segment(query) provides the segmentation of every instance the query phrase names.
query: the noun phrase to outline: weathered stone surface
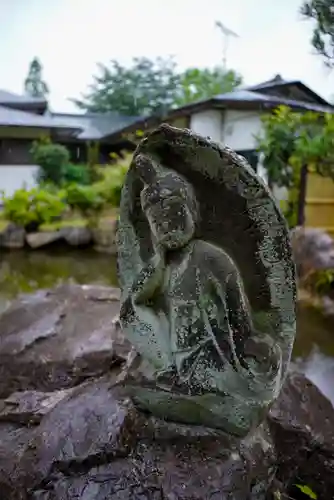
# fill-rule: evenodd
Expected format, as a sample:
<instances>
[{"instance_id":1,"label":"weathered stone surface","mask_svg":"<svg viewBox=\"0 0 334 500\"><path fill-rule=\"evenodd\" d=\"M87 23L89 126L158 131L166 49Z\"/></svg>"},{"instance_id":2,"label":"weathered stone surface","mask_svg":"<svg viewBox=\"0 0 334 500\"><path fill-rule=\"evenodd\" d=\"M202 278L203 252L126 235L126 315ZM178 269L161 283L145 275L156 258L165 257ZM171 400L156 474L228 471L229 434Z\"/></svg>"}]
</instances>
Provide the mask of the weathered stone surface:
<instances>
[{"instance_id":1,"label":"weathered stone surface","mask_svg":"<svg viewBox=\"0 0 334 500\"><path fill-rule=\"evenodd\" d=\"M63 500L107 500L111 499L134 500L170 499L265 500L267 486L271 481L277 468L274 490L291 495L293 483L307 484L324 500L331 499L333 483L333 444L334 432L330 422L334 411L315 387L302 376L290 375L279 399L270 413L269 424L278 452L278 459L265 423L252 436L241 441L230 437L220 431L201 427L170 423L142 414L135 409L130 401L119 396L112 373L88 382L68 391L54 392L53 401L57 404L46 404L41 413L42 394L30 392L15 395L15 400L20 400L21 416L18 408L14 426L11 414L3 415L0 422L0 492L6 499ZM28 406L31 417L26 419Z\"/></svg>"},{"instance_id":2,"label":"weathered stone surface","mask_svg":"<svg viewBox=\"0 0 334 500\"><path fill-rule=\"evenodd\" d=\"M12 304L0 317L0 395L4 397L16 391L24 389L41 390L45 391L70 387L89 377L103 373L113 365L119 363L126 358L130 348L121 331L115 325L113 319L119 312L119 290L105 287L70 285L62 285L51 291L41 291L35 294L24 296Z\"/></svg>"},{"instance_id":3,"label":"weathered stone surface","mask_svg":"<svg viewBox=\"0 0 334 500\"><path fill-rule=\"evenodd\" d=\"M116 233L117 221L113 218L108 219L104 217L99 223L98 227L97 227L92 230L94 245L95 249L100 252L109 253L115 256L117 252L116 241Z\"/></svg>"},{"instance_id":4,"label":"weathered stone surface","mask_svg":"<svg viewBox=\"0 0 334 500\"><path fill-rule=\"evenodd\" d=\"M17 423L29 426L40 422L43 416L50 412L50 410L66 396L71 393L72 389L65 390L62 390L50 392L26 391L13 393L7 398L0 401L0 422L4 422Z\"/></svg>"},{"instance_id":5,"label":"weathered stone surface","mask_svg":"<svg viewBox=\"0 0 334 500\"><path fill-rule=\"evenodd\" d=\"M47 246L58 241L62 239L62 233L59 231L52 231L48 232L40 231L42 232L27 233L26 237L26 241L29 246L33 249L41 248L42 247Z\"/></svg>"},{"instance_id":6,"label":"weathered stone surface","mask_svg":"<svg viewBox=\"0 0 334 500\"><path fill-rule=\"evenodd\" d=\"M243 159L230 150L185 130L162 125L141 142L136 151L123 188L118 234L119 275L122 291L121 322L126 335L148 364L140 376L123 381L132 397L141 408L148 409L159 416L191 424L202 424L223 429L234 435L245 436L262 421L268 407L278 395L288 367L295 331L295 308L296 286L288 231L284 219L268 189Z\"/></svg>"},{"instance_id":7,"label":"weathered stone surface","mask_svg":"<svg viewBox=\"0 0 334 500\"><path fill-rule=\"evenodd\" d=\"M169 424L139 413L128 400L118 398L113 386L113 381L108 375L99 380L81 385L64 398L44 416L41 422L29 436L14 467L8 468L12 473L11 489L6 499L25 498L24 493L35 499L116 499L150 499L154 498L197 499L209 498L242 500L246 498L260 500L264 498L267 483L271 481L274 470L275 457L267 429L262 426L251 439L239 443L221 433L204 428ZM0 471L0 485L6 483L4 471Z\"/></svg>"},{"instance_id":8,"label":"weathered stone surface","mask_svg":"<svg viewBox=\"0 0 334 500\"><path fill-rule=\"evenodd\" d=\"M11 223L0 233L0 247L11 249L19 249L24 247L25 243L25 230L21 227L17 226Z\"/></svg>"},{"instance_id":9,"label":"weathered stone surface","mask_svg":"<svg viewBox=\"0 0 334 500\"><path fill-rule=\"evenodd\" d=\"M86 227L64 227L61 231L62 236L67 243L72 246L86 246L90 244L92 240L92 234L90 229Z\"/></svg>"},{"instance_id":10,"label":"weathered stone surface","mask_svg":"<svg viewBox=\"0 0 334 500\"><path fill-rule=\"evenodd\" d=\"M275 444L278 456L276 480L282 484L281 489L285 494L289 494L294 498L295 484L307 485L316 493L321 500L332 500L334 488L334 409L331 404L310 381L300 374L291 374L284 386L280 397L271 410L269 416L269 425Z\"/></svg>"},{"instance_id":11,"label":"weathered stone surface","mask_svg":"<svg viewBox=\"0 0 334 500\"><path fill-rule=\"evenodd\" d=\"M320 229L297 227L291 233L292 248L298 275L301 278L305 277L310 271L314 271L334 268L334 241L327 233Z\"/></svg>"}]
</instances>

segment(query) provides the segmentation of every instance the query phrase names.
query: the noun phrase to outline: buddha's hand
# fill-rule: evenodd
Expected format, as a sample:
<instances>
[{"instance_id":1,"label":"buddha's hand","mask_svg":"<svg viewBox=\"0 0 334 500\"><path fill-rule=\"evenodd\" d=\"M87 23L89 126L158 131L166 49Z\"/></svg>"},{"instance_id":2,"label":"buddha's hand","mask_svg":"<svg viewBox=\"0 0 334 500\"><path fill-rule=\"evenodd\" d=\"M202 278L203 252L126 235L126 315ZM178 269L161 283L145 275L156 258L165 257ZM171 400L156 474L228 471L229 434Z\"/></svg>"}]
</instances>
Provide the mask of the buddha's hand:
<instances>
[{"instance_id":1,"label":"buddha's hand","mask_svg":"<svg viewBox=\"0 0 334 500\"><path fill-rule=\"evenodd\" d=\"M278 373L281 362L281 351L278 345L275 344L272 339L268 336L261 335L261 336L251 338L246 341L245 346L245 357L250 366L258 373L265 373L273 376Z\"/></svg>"},{"instance_id":2,"label":"buddha's hand","mask_svg":"<svg viewBox=\"0 0 334 500\"><path fill-rule=\"evenodd\" d=\"M161 288L163 283L165 267L166 267L163 252L157 251L150 260L146 266L142 269L134 283L131 292L133 302L137 304L153 300L155 295L158 293Z\"/></svg>"}]
</instances>

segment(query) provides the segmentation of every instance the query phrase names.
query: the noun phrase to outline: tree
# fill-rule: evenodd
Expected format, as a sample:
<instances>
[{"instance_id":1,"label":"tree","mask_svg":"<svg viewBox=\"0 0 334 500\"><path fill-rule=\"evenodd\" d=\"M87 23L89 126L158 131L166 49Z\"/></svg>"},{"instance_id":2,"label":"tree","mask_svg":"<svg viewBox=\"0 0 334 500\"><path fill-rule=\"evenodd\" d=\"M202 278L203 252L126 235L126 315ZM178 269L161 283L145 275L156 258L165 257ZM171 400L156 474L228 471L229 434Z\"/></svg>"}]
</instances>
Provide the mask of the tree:
<instances>
[{"instance_id":1,"label":"tree","mask_svg":"<svg viewBox=\"0 0 334 500\"><path fill-rule=\"evenodd\" d=\"M143 57L141 58L134 58L131 66L127 68L115 60L111 60L110 67L99 63L99 70L100 74L94 77L94 82L90 87L90 91L80 100L72 100L78 107L87 111L104 113L117 111L121 114L131 116L157 114L162 114L170 108L175 101L180 83L180 78L175 69L176 65L172 59L158 58L154 61Z\"/></svg>"},{"instance_id":2,"label":"tree","mask_svg":"<svg viewBox=\"0 0 334 500\"><path fill-rule=\"evenodd\" d=\"M29 96L39 98L45 98L49 93L49 87L43 79L42 75L43 69L42 65L36 56L31 62L29 68L28 74L26 78L24 83L24 87L25 91Z\"/></svg>"},{"instance_id":3,"label":"tree","mask_svg":"<svg viewBox=\"0 0 334 500\"><path fill-rule=\"evenodd\" d=\"M307 19L313 20L316 24L313 33L312 44L316 51L324 57L327 65L334 68L334 7L333 0L307 0L302 4L301 11L302 15Z\"/></svg>"},{"instance_id":4,"label":"tree","mask_svg":"<svg viewBox=\"0 0 334 500\"><path fill-rule=\"evenodd\" d=\"M180 94L176 102L180 106L196 101L208 99L214 96L232 91L242 83L242 77L233 70L226 70L221 67L216 67L212 69L206 68L204 69L190 68L181 74L180 83Z\"/></svg>"},{"instance_id":5,"label":"tree","mask_svg":"<svg viewBox=\"0 0 334 500\"><path fill-rule=\"evenodd\" d=\"M181 73L176 72L176 65L173 59L165 59L159 58L154 61L144 58L135 58L129 68L122 66L119 62L112 60L110 66L99 65L100 74L94 77L94 82L90 87L90 91L80 99L72 100L79 108L92 112L118 112L124 115L134 116L138 115L165 114L169 109L184 105L198 100L210 98L216 95L231 91L242 82L242 77L232 70L226 71L222 68L206 69L191 68Z\"/></svg>"},{"instance_id":6,"label":"tree","mask_svg":"<svg viewBox=\"0 0 334 500\"><path fill-rule=\"evenodd\" d=\"M302 113L296 113L287 107L281 106L274 113L262 116L263 134L258 139L258 150L263 153L263 165L267 171L269 181L279 187L286 187L289 192L289 199L284 211L290 226L296 226L299 205L305 201L300 198L301 183L303 172L313 171L322 176L334 179L334 115L328 114L323 116L313 112Z\"/></svg>"}]
</instances>

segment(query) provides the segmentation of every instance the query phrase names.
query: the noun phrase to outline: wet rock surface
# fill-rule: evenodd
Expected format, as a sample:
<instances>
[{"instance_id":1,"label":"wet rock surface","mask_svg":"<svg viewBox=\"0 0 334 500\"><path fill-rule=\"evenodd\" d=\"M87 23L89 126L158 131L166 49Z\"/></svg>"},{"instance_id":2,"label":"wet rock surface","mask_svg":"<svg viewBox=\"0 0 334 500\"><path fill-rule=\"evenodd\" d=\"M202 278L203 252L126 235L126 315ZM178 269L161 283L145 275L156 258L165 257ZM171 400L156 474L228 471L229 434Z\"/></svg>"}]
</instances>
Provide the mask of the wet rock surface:
<instances>
[{"instance_id":1,"label":"wet rock surface","mask_svg":"<svg viewBox=\"0 0 334 500\"><path fill-rule=\"evenodd\" d=\"M94 247L97 251L104 253L108 253L116 256L117 251L116 244L116 234L117 220L111 218L109 219L105 219L100 221L97 227L92 230Z\"/></svg>"},{"instance_id":2,"label":"wet rock surface","mask_svg":"<svg viewBox=\"0 0 334 500\"><path fill-rule=\"evenodd\" d=\"M47 231L43 232L28 233L25 238L29 248L36 249L47 246L59 241L62 239L62 233L59 231Z\"/></svg>"},{"instance_id":3,"label":"wet rock surface","mask_svg":"<svg viewBox=\"0 0 334 500\"><path fill-rule=\"evenodd\" d=\"M329 500L333 498L334 486L334 410L332 405L309 380L302 375L296 374L290 374L279 399L271 410L268 420L270 429L275 443L278 456L278 467L276 475L276 479L284 485L283 491L293 496L296 484L308 485L316 494L319 499Z\"/></svg>"},{"instance_id":4,"label":"wet rock surface","mask_svg":"<svg viewBox=\"0 0 334 500\"><path fill-rule=\"evenodd\" d=\"M92 240L92 234L89 228L85 227L64 227L61 231L63 237L66 242L71 246L76 246L80 247L82 246L86 246L90 244Z\"/></svg>"},{"instance_id":5,"label":"wet rock surface","mask_svg":"<svg viewBox=\"0 0 334 500\"><path fill-rule=\"evenodd\" d=\"M8 224L4 229L0 230L0 248L13 249L21 249L25 247L31 250L36 250L60 246L71 247L82 247L93 246L97 251L114 255L117 253L115 238L116 226L117 222L114 218L106 219L100 221L97 227L92 230L90 228L82 226L68 226L52 231L46 231L26 232L24 228L11 223Z\"/></svg>"},{"instance_id":6,"label":"wet rock surface","mask_svg":"<svg viewBox=\"0 0 334 500\"><path fill-rule=\"evenodd\" d=\"M0 233L0 247L11 249L19 249L24 247L25 243L25 230L22 228L10 222Z\"/></svg>"},{"instance_id":7,"label":"wet rock surface","mask_svg":"<svg viewBox=\"0 0 334 500\"><path fill-rule=\"evenodd\" d=\"M124 360L129 349L129 345L120 331L116 329L113 321L119 310L119 291L113 288L70 285L62 285L51 291L41 291L35 294L23 296L9 307L0 317L0 397L6 397L14 391L31 390L51 391L57 389L72 387L91 377L101 375Z\"/></svg>"},{"instance_id":8,"label":"wet rock surface","mask_svg":"<svg viewBox=\"0 0 334 500\"><path fill-rule=\"evenodd\" d=\"M275 475L271 494L279 492L293 496L294 483L309 485L320 499L332 499L334 452L333 408L323 395L301 375L290 374L280 397L272 408L268 418L252 436L240 442L227 438L222 432L200 427L168 423L139 412L115 384L129 354L130 346L124 339L117 323L119 291L111 288L70 285L19 298L0 318L0 483L1 499L34 500L180 499L259 500L267 498L265 489Z\"/></svg>"}]
</instances>

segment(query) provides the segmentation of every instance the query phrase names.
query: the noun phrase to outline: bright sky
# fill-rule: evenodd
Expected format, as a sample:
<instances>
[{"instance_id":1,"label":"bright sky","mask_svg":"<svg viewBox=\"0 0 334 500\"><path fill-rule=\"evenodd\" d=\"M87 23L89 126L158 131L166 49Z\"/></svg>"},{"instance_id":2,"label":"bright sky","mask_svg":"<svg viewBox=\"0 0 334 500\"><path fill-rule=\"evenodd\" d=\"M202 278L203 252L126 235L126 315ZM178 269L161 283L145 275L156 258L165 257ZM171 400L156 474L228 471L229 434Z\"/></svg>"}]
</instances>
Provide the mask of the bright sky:
<instances>
[{"instance_id":1,"label":"bright sky","mask_svg":"<svg viewBox=\"0 0 334 500\"><path fill-rule=\"evenodd\" d=\"M22 93L23 83L31 59L35 56L39 57L44 67L44 77L51 89L51 104L53 109L59 111L70 111L74 109L68 98L79 96L91 81L97 62L107 62L111 59L117 59L123 63L129 63L134 56L150 57L174 55L181 68L192 66L202 67L214 65L222 61L223 39L214 22L218 20L238 34L239 38L230 40L227 56L228 66L239 71L247 84L254 84L271 78L279 72L286 79L295 78L301 80L327 99L334 94L334 73L330 73L324 66L321 57L313 55L310 43L311 24L302 20L298 12L301 0L98 0L0 0L0 88Z\"/></svg>"}]
</instances>

